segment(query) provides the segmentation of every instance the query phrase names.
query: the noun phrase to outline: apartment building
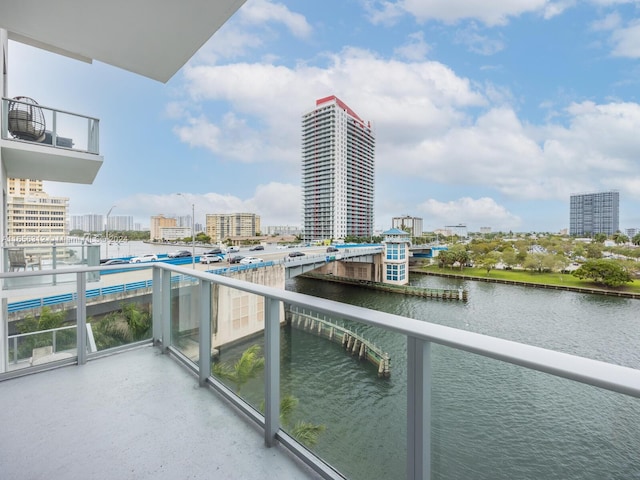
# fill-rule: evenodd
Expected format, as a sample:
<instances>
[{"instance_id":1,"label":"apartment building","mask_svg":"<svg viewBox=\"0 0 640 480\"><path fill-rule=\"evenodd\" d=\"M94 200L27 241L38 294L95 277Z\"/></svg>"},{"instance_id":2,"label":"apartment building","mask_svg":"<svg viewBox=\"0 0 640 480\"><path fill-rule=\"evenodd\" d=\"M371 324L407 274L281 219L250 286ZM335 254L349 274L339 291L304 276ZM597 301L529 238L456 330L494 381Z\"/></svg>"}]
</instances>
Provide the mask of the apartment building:
<instances>
[{"instance_id":1,"label":"apartment building","mask_svg":"<svg viewBox=\"0 0 640 480\"><path fill-rule=\"evenodd\" d=\"M420 237L423 232L423 219L419 217L414 217L407 215L406 216L396 217L392 217L392 228L401 230L405 231L409 233L414 237Z\"/></svg>"},{"instance_id":2,"label":"apartment building","mask_svg":"<svg viewBox=\"0 0 640 480\"><path fill-rule=\"evenodd\" d=\"M573 236L591 236L602 233L607 235L611 235L619 230L619 191L606 191L604 192L575 194L570 196L570 226L569 233Z\"/></svg>"},{"instance_id":3,"label":"apartment building","mask_svg":"<svg viewBox=\"0 0 640 480\"><path fill-rule=\"evenodd\" d=\"M161 240L165 237L162 236L162 228L174 228L178 227L176 218L172 217L166 217L163 215L158 215L150 217L150 238L152 241L157 240Z\"/></svg>"},{"instance_id":4,"label":"apartment building","mask_svg":"<svg viewBox=\"0 0 640 480\"><path fill-rule=\"evenodd\" d=\"M234 213L232 214L207 214L205 230L207 235L210 237L212 242L219 243L230 237L254 237L261 232L260 221L260 216L252 213Z\"/></svg>"},{"instance_id":5,"label":"apartment building","mask_svg":"<svg viewBox=\"0 0 640 480\"><path fill-rule=\"evenodd\" d=\"M337 240L348 236L369 237L373 235L374 209L375 136L370 123L363 120L349 107L334 95L316 101L315 108L302 116L302 167L303 239L308 242L330 239Z\"/></svg>"}]
</instances>

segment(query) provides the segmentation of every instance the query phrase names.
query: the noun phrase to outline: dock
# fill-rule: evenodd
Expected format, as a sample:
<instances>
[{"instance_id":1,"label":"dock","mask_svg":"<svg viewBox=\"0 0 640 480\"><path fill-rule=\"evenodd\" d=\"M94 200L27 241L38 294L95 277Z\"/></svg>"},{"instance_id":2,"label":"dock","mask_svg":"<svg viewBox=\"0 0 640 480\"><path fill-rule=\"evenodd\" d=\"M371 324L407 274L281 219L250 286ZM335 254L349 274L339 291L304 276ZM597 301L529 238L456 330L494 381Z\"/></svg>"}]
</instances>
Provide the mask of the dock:
<instances>
[{"instance_id":1,"label":"dock","mask_svg":"<svg viewBox=\"0 0 640 480\"><path fill-rule=\"evenodd\" d=\"M377 367L378 377L382 377L386 378L390 377L390 356L380 348L360 335L343 326L339 325L333 320L326 318L321 318L316 312L304 311L289 307L285 317L286 321L293 327L307 332L341 345L347 353L353 356L357 356L359 360L365 360L371 363Z\"/></svg>"}]
</instances>

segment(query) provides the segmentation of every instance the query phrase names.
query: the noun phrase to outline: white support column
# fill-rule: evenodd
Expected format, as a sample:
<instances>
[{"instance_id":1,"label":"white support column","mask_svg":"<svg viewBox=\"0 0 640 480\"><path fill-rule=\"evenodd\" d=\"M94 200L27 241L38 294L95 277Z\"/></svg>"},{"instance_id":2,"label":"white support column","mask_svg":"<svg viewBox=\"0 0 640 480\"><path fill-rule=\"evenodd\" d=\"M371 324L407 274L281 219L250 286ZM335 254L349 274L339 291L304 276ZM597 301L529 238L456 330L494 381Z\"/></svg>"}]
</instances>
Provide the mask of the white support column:
<instances>
[{"instance_id":1,"label":"white support column","mask_svg":"<svg viewBox=\"0 0 640 480\"><path fill-rule=\"evenodd\" d=\"M1 298L1 311L2 315L0 317L0 373L5 373L7 370L7 358L9 353L8 342L8 302L6 298Z\"/></svg>"},{"instance_id":2,"label":"white support column","mask_svg":"<svg viewBox=\"0 0 640 480\"><path fill-rule=\"evenodd\" d=\"M280 411L280 309L281 301L265 298L265 338L264 336L265 354L265 445L271 447L275 445L276 434L280 427L279 421Z\"/></svg>"},{"instance_id":3,"label":"white support column","mask_svg":"<svg viewBox=\"0 0 640 480\"><path fill-rule=\"evenodd\" d=\"M408 336L407 341L407 476L407 480L429 480L431 468L431 410L430 405L431 373L430 342L414 338Z\"/></svg>"},{"instance_id":4,"label":"white support column","mask_svg":"<svg viewBox=\"0 0 640 480\"><path fill-rule=\"evenodd\" d=\"M200 300L200 324L199 347L199 382L200 386L205 386L208 378L211 374L211 345L212 341L211 326L211 282L200 279L200 290L199 294Z\"/></svg>"}]
</instances>

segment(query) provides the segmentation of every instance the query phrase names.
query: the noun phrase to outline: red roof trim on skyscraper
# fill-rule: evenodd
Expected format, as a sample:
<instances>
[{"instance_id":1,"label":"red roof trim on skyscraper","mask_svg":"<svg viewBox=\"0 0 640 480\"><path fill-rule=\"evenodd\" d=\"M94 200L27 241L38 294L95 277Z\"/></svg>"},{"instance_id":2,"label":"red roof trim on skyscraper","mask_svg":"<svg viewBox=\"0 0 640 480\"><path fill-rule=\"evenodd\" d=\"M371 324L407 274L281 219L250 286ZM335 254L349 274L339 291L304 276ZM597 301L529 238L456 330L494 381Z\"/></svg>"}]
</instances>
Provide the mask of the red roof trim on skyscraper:
<instances>
[{"instance_id":1,"label":"red roof trim on skyscraper","mask_svg":"<svg viewBox=\"0 0 640 480\"><path fill-rule=\"evenodd\" d=\"M364 121L348 106L338 98L334 95L326 97L316 100L316 106L335 100L339 107L347 111L348 114L359 121L359 122L364 123Z\"/></svg>"}]
</instances>

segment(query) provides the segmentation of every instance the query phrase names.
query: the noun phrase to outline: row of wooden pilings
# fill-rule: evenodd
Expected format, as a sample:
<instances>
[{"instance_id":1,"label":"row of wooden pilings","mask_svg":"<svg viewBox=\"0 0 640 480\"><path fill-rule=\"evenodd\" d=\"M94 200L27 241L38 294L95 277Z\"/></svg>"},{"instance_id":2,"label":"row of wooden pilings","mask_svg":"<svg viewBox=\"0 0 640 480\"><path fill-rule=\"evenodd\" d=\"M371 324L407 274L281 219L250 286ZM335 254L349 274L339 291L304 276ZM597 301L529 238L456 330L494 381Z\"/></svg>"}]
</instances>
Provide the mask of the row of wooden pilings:
<instances>
[{"instance_id":1,"label":"row of wooden pilings","mask_svg":"<svg viewBox=\"0 0 640 480\"><path fill-rule=\"evenodd\" d=\"M366 360L373 364L377 367L378 377L390 377L390 358L388 353L384 352L372 343L345 327L336 324L326 319L322 319L311 314L292 311L290 313L290 322L293 327L303 330L329 340L335 343L340 343L345 350L352 356L357 356L359 360Z\"/></svg>"}]
</instances>

